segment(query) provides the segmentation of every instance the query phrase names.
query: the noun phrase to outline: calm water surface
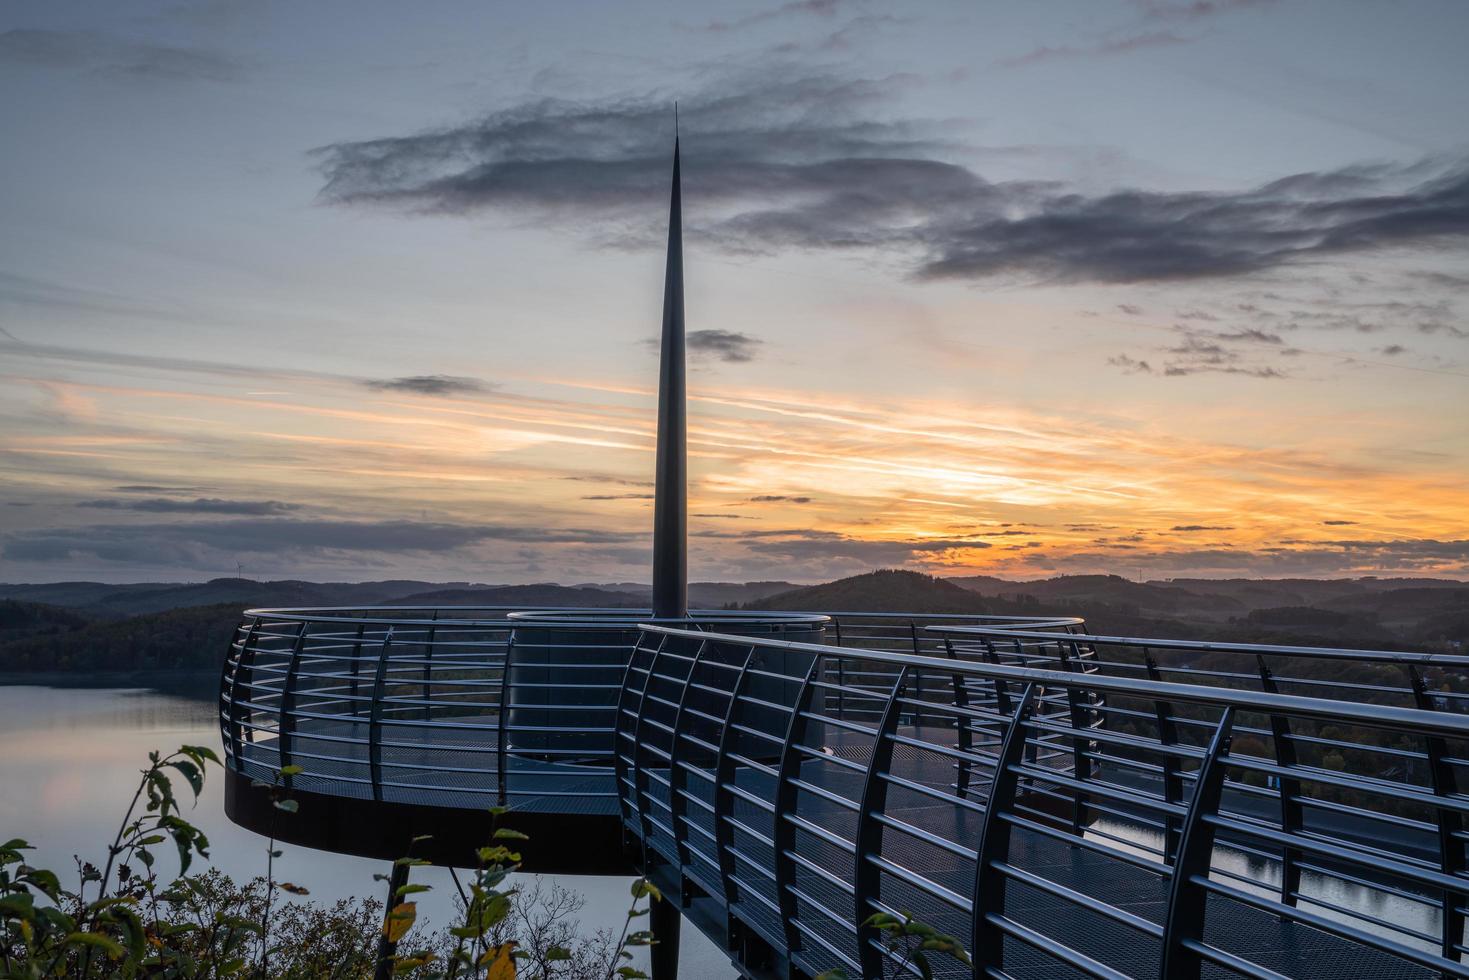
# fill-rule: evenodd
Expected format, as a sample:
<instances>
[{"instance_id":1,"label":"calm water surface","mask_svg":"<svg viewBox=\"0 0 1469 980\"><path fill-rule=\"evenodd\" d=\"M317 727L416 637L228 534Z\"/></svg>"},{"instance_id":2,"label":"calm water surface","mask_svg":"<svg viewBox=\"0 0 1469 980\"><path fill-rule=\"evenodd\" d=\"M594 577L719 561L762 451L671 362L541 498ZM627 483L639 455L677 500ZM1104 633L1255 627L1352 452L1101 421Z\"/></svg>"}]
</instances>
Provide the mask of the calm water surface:
<instances>
[{"instance_id":1,"label":"calm water surface","mask_svg":"<svg viewBox=\"0 0 1469 980\"><path fill-rule=\"evenodd\" d=\"M150 750L169 751L184 743L205 745L220 751L216 706L210 691L208 700L147 690L0 686L0 839L23 837L36 847L32 860L74 880L74 854L101 865L107 844L115 833ZM326 902L353 896L380 897L384 887L372 875L389 871L385 863L285 845L277 876L309 888L315 901ZM223 815L222 782L213 770L197 808L188 817L211 838L212 865L241 880L264 873L266 839L232 825ZM628 904L630 879L558 876L554 880L588 899L581 918L585 932L603 927L619 929ZM725 956L691 927L683 929L681 961L684 976L718 978L734 974ZM420 918L442 926L452 914L453 885L444 869L415 869L414 879L433 886L434 891L418 896Z\"/></svg>"}]
</instances>

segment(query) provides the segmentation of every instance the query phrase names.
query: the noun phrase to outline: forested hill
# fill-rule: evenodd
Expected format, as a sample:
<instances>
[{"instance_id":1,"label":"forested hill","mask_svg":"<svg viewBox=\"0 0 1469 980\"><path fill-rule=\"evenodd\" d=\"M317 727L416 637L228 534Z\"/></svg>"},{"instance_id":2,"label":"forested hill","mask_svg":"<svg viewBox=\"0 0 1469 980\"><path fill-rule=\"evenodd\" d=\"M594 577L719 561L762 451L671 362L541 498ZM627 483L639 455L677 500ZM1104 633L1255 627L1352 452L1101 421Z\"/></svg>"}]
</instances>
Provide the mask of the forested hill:
<instances>
[{"instance_id":1,"label":"forested hill","mask_svg":"<svg viewBox=\"0 0 1469 980\"><path fill-rule=\"evenodd\" d=\"M1469 640L1469 584L1444 580L1418 579L1169 581L1137 583L1115 576L1067 576L1026 583L983 577L944 579L907 571L882 570L805 588L783 583L690 583L691 602L706 607L744 602L744 608L1021 615L1058 614L1085 616L1091 631L1104 634L1437 651L1461 649ZM411 581L327 583L217 579L206 583L119 585L83 582L0 586L0 672L216 670L240 611L248 606L371 605L597 606L630 608L646 605L647 587L628 583L568 587L554 584L505 586Z\"/></svg>"},{"instance_id":2,"label":"forested hill","mask_svg":"<svg viewBox=\"0 0 1469 980\"><path fill-rule=\"evenodd\" d=\"M1191 580L1186 589L1170 583L1134 583L1116 576L1070 576L1021 584L998 579L942 579L907 571L883 570L797 590L746 604L746 608L805 610L898 611L1008 615L1058 614L1085 617L1090 631L1101 634L1368 648L1449 650L1469 642L1469 584L1426 580L1347 580L1336 583L1314 583L1309 595L1321 605L1306 604L1299 581L1256 581L1249 601L1242 600L1239 580L1224 583L1218 596L1201 591L1210 584L1204 580Z\"/></svg>"}]
</instances>

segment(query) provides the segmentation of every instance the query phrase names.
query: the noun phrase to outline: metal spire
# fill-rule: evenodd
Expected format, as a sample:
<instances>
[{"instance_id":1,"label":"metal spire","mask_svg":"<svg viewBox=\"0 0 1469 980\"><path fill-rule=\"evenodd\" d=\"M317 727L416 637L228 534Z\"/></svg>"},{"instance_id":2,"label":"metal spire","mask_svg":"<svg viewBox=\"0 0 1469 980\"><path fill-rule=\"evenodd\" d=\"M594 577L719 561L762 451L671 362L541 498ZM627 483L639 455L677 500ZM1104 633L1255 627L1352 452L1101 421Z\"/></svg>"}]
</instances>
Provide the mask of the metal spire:
<instances>
[{"instance_id":1,"label":"metal spire","mask_svg":"<svg viewBox=\"0 0 1469 980\"><path fill-rule=\"evenodd\" d=\"M676 125L670 205L659 381L659 406L655 485L652 608L654 618L682 618L687 616L687 539L685 326L684 319L681 216L681 186L676 104Z\"/></svg>"}]
</instances>

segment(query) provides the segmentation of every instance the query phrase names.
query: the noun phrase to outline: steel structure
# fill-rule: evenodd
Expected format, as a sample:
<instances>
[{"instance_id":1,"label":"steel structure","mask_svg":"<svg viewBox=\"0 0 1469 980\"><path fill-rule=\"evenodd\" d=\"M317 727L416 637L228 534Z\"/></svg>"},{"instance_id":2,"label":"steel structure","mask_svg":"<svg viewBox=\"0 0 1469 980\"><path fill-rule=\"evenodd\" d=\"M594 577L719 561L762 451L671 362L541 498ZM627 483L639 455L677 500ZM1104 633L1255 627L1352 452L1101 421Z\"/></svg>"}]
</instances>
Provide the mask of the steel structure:
<instances>
[{"instance_id":1,"label":"steel structure","mask_svg":"<svg viewBox=\"0 0 1469 980\"><path fill-rule=\"evenodd\" d=\"M973 969L951 962L944 975L973 977L1464 976L1464 797L1454 778L1466 761L1469 719L1454 712L1106 675L1098 669L1052 669L811 645L648 626L637 645L617 713L619 808L627 833L645 849L645 869L702 929L727 941L743 971L754 976L811 976L838 965L860 977L904 972L904 959L862 923L874 912L905 913L965 941Z\"/></svg>"},{"instance_id":2,"label":"steel structure","mask_svg":"<svg viewBox=\"0 0 1469 980\"><path fill-rule=\"evenodd\" d=\"M227 809L238 822L310 845L389 858L427 831L434 860L461 862L486 833L485 806L504 805L533 840L526 857L541 870L650 874L691 923L726 944L748 976L814 975L834 966L874 977L898 962L861 924L873 910L905 911L965 941L980 976L1217 976L1464 976L1466 798L1457 788L1468 755L1464 657L1090 636L1079 619L994 620L910 615L695 613L700 626L643 624L628 610L251 610L237 633L221 679L221 723L228 759ZM291 783L303 806L289 821L275 816L250 781Z\"/></svg>"}]
</instances>

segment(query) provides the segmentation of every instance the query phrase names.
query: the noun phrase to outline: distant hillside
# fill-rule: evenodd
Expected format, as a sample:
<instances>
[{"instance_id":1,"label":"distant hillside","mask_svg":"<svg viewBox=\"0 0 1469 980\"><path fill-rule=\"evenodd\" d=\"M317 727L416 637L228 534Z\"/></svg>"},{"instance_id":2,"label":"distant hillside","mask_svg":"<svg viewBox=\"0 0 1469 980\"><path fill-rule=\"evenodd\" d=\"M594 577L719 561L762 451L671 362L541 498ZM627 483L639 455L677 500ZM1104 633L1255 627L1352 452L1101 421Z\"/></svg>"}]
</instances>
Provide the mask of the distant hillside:
<instances>
[{"instance_id":1,"label":"distant hillside","mask_svg":"<svg viewBox=\"0 0 1469 980\"><path fill-rule=\"evenodd\" d=\"M814 611L897 611L935 613L978 613L990 611L991 604L972 591L940 578L903 570L880 570L820 585L797 589L745 604L745 608L758 609Z\"/></svg>"},{"instance_id":2,"label":"distant hillside","mask_svg":"<svg viewBox=\"0 0 1469 980\"><path fill-rule=\"evenodd\" d=\"M1461 649L1469 639L1469 584L1431 579L1130 581L1118 576L1066 576L1020 583L982 576L946 579L900 570L882 570L805 588L781 582L693 584L690 604L710 609L735 604L758 609L1083 616L1098 634L1311 645L1439 650ZM644 586L478 585L400 581L357 583L261 582L228 577L204 583L116 585L82 582L41 585L0 585L0 671L80 671L215 670L240 611L249 606L338 605L410 605L559 606L635 608L648 604Z\"/></svg>"},{"instance_id":3,"label":"distant hillside","mask_svg":"<svg viewBox=\"0 0 1469 980\"><path fill-rule=\"evenodd\" d=\"M91 622L91 618L68 609L36 602L26 602L7 599L0 601L0 644L36 634L62 632L82 627Z\"/></svg>"},{"instance_id":4,"label":"distant hillside","mask_svg":"<svg viewBox=\"0 0 1469 980\"><path fill-rule=\"evenodd\" d=\"M239 620L240 607L231 603L172 610L124 619L89 623L72 629L33 634L0 642L0 669L15 671L54 671L75 672L200 669L218 670L233 628Z\"/></svg>"},{"instance_id":5,"label":"distant hillside","mask_svg":"<svg viewBox=\"0 0 1469 980\"><path fill-rule=\"evenodd\" d=\"M72 582L35 585L0 584L0 599L14 599L79 609L96 615L127 616L178 608L229 602L249 606L283 606L377 604L414 593L466 583L433 583L407 580L358 583L314 583L296 580L259 581L243 578L219 578L203 583L150 583L119 585L90 582Z\"/></svg>"},{"instance_id":6,"label":"distant hillside","mask_svg":"<svg viewBox=\"0 0 1469 980\"><path fill-rule=\"evenodd\" d=\"M646 604L646 597L591 587L571 587L548 583L531 585L478 587L438 590L413 594L398 599L390 604L397 605L559 606L621 608L639 607Z\"/></svg>"},{"instance_id":7,"label":"distant hillside","mask_svg":"<svg viewBox=\"0 0 1469 980\"><path fill-rule=\"evenodd\" d=\"M1070 610L1095 624L1122 619L1176 621L1185 628L1208 627L1216 637L1232 636L1275 641L1284 635L1303 642L1305 636L1332 645L1433 644L1469 640L1469 585L1448 579L1340 579L1216 580L1198 579L1134 582L1118 576L1077 575L1025 582L1013 582L986 576L949 579L983 595Z\"/></svg>"}]
</instances>

